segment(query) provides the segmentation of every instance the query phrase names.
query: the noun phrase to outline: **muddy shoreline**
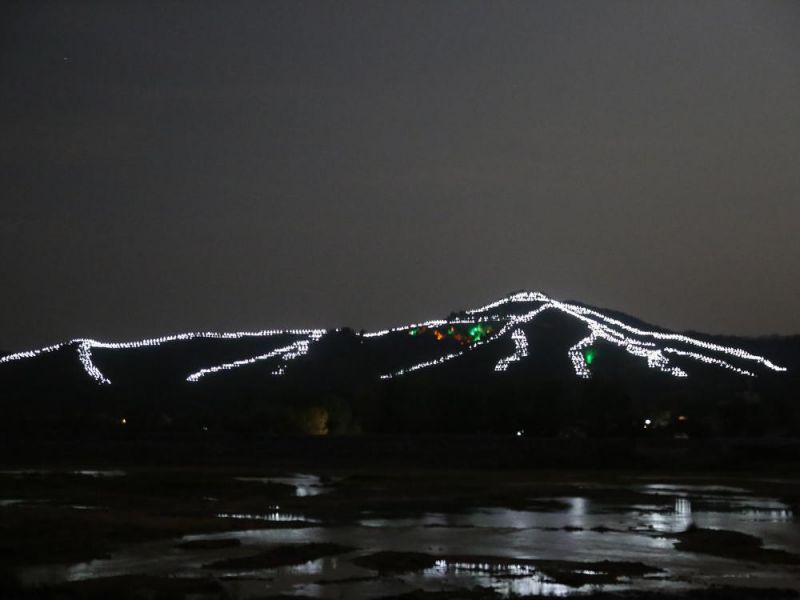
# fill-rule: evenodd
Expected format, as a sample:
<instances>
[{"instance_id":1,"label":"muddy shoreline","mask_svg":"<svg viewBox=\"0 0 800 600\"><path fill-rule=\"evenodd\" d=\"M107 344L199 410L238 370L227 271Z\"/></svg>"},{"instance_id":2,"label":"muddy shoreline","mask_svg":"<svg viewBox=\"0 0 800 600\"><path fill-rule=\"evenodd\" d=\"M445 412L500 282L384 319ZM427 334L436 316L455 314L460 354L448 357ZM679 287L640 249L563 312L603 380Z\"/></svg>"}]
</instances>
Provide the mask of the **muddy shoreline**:
<instances>
[{"instance_id":1,"label":"muddy shoreline","mask_svg":"<svg viewBox=\"0 0 800 600\"><path fill-rule=\"evenodd\" d=\"M130 598L241 598L298 597L371 599L380 597L441 598L622 595L631 598L676 597L717 598L724 588L730 598L792 598L800 589L800 482L787 471L644 469L493 469L371 465L330 468L298 460L288 470L283 463L250 456L241 464L150 465L115 462L113 452L97 461L5 466L0 471L0 556L4 598L93 598L139 591Z\"/></svg>"}]
</instances>

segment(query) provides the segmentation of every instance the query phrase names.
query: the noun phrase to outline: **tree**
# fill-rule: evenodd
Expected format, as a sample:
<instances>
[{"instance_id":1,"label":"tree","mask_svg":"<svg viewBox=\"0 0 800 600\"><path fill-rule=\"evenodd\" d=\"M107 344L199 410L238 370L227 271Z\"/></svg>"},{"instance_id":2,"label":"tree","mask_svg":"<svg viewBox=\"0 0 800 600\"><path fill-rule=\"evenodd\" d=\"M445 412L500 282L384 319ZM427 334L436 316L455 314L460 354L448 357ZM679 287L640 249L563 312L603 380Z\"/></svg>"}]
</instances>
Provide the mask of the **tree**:
<instances>
[{"instance_id":1,"label":"tree","mask_svg":"<svg viewBox=\"0 0 800 600\"><path fill-rule=\"evenodd\" d=\"M328 423L329 415L326 409L316 406L312 406L302 411L298 416L298 426L303 433L310 435L328 435Z\"/></svg>"}]
</instances>

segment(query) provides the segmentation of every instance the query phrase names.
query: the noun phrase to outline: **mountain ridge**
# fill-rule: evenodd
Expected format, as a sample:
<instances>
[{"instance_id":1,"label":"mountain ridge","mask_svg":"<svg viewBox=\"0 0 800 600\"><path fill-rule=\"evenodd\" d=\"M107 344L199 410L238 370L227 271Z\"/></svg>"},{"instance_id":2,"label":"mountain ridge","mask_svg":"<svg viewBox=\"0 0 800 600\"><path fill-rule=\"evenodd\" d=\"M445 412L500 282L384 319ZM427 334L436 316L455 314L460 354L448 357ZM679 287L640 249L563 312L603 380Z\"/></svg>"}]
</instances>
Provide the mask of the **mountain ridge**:
<instances>
[{"instance_id":1,"label":"mountain ridge","mask_svg":"<svg viewBox=\"0 0 800 600\"><path fill-rule=\"evenodd\" d=\"M676 363L692 360L726 369L741 376L755 376L755 370L785 372L786 368L741 346L760 342L752 338L677 333L648 323L619 311L596 308L581 302L561 302L540 292L518 291L483 306L452 313L446 319L434 319L356 335L366 340L407 334L411 336L432 334L442 345L443 351L426 360L407 360L408 365L388 369L379 375L381 379L389 379L436 366L461 357L479 347L496 342L505 337L514 341L514 354L496 361L494 369L501 372L528 357L528 341L524 327L547 311L559 312L580 323L588 334L570 346L567 354L577 377L590 378L592 374L591 364L596 353L593 346L601 343L615 345L654 368L677 377L689 377L685 367ZM201 366L185 374L185 382L196 383L213 374L245 367L261 362L272 365L272 376L282 376L291 362L307 354L321 338L344 331L340 329L275 329L246 332L192 332L125 342L104 342L88 338L79 338L45 347L0 357L0 366L70 348L75 350L86 374L98 384L107 385L113 382L94 361L94 355L108 351L137 350L181 342L270 339L273 343L247 353L223 353L227 359ZM723 339L739 342L740 346L723 346L718 342Z\"/></svg>"},{"instance_id":2,"label":"mountain ridge","mask_svg":"<svg viewBox=\"0 0 800 600\"><path fill-rule=\"evenodd\" d=\"M42 427L114 428L121 422L157 429L209 427L279 431L304 430L302 411L323 407L331 417L330 431L410 431L508 431L513 427L550 435L576 423L586 430L608 433L635 429L639 414L693 414L692 422L713 422L744 401L742 411L773 411L757 420L752 415L743 421L764 429L783 429L800 422L791 402L800 388L795 366L800 364L800 339L721 338L703 334L692 336L651 325L623 313L555 299L538 292L516 292L479 307L455 312L444 318L404 324L383 330L358 332L352 329L278 329L232 332L191 332L124 342L109 342L83 338L0 357L0 427L38 429ZM724 427L740 427L737 419Z\"/></svg>"}]
</instances>

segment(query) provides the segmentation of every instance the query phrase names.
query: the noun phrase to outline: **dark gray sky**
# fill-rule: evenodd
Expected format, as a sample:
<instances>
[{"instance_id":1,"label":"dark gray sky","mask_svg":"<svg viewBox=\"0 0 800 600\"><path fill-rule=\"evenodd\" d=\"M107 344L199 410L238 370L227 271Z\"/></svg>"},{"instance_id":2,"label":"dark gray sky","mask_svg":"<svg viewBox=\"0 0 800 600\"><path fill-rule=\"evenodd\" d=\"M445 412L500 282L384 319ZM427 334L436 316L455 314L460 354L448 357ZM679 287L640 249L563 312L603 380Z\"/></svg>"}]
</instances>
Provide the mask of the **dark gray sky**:
<instances>
[{"instance_id":1,"label":"dark gray sky","mask_svg":"<svg viewBox=\"0 0 800 600\"><path fill-rule=\"evenodd\" d=\"M743 334L800 332L800 7L796 1L462 2L109 2L25 2L1 10L0 25L0 349L17 350L78 336L123 339L194 329L246 329L286 325L375 327L446 314L524 288L622 310L667 327Z\"/></svg>"}]
</instances>

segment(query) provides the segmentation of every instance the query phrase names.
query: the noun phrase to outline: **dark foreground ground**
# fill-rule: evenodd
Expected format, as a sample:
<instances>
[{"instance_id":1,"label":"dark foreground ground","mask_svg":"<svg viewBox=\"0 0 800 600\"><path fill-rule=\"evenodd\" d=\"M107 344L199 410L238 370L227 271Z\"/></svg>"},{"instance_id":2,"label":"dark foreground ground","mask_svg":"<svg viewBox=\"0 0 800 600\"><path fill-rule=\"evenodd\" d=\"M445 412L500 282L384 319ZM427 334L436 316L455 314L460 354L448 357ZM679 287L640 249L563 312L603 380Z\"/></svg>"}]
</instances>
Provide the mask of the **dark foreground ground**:
<instances>
[{"instance_id":1,"label":"dark foreground ground","mask_svg":"<svg viewBox=\"0 0 800 600\"><path fill-rule=\"evenodd\" d=\"M328 439L187 439L179 441L141 437L118 440L3 440L0 485L0 598L236 599L241 598L480 598L566 596L589 598L800 598L800 489L794 443L781 442L638 440L536 440L478 437Z\"/></svg>"}]
</instances>

